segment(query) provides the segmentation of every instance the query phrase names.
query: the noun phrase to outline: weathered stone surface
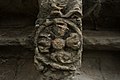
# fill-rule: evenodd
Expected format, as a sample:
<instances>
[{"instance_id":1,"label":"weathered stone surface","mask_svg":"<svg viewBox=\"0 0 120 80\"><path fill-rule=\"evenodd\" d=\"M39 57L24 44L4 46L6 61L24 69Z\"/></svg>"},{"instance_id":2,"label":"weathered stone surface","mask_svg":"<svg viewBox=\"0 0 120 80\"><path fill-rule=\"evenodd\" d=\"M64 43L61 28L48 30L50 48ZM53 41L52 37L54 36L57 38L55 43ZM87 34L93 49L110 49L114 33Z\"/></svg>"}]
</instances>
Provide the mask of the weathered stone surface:
<instances>
[{"instance_id":1,"label":"weathered stone surface","mask_svg":"<svg viewBox=\"0 0 120 80\"><path fill-rule=\"evenodd\" d=\"M21 14L22 13L23 14L30 15L34 16L37 15L38 9L38 1L36 0L0 0L0 12L1 16L5 14L6 13L12 13Z\"/></svg>"},{"instance_id":2,"label":"weathered stone surface","mask_svg":"<svg viewBox=\"0 0 120 80\"><path fill-rule=\"evenodd\" d=\"M85 17L83 19L83 23L84 29L90 29L94 30L92 29L97 30L95 29L100 30L120 30L119 25L120 25L119 21L120 23L120 10L119 12L120 6L120 1L118 0L83 0L83 12Z\"/></svg>"},{"instance_id":3,"label":"weathered stone surface","mask_svg":"<svg viewBox=\"0 0 120 80\"><path fill-rule=\"evenodd\" d=\"M118 32L113 32L111 31L112 32L107 31L109 32L105 31L100 31L102 32L96 31L91 32L93 31L84 31L84 35L83 33L84 37L84 48L87 49L102 50L120 50L120 33Z\"/></svg>"},{"instance_id":4,"label":"weathered stone surface","mask_svg":"<svg viewBox=\"0 0 120 80\"><path fill-rule=\"evenodd\" d=\"M27 59L22 59L18 60L17 73L16 74L18 75L16 75L14 80L36 80L39 74L36 70L34 66L33 59L34 58L31 58Z\"/></svg>"},{"instance_id":5,"label":"weathered stone surface","mask_svg":"<svg viewBox=\"0 0 120 80\"><path fill-rule=\"evenodd\" d=\"M87 54L83 55L83 62L82 71L88 75L86 76L88 76L94 80L119 80L119 76L118 78L119 74L120 76L119 71L120 73L119 56L120 58L119 52L109 51L108 52L102 51L86 51L84 52ZM87 79L89 80L89 78Z\"/></svg>"},{"instance_id":6,"label":"weathered stone surface","mask_svg":"<svg viewBox=\"0 0 120 80\"><path fill-rule=\"evenodd\" d=\"M96 25L97 29L102 30L120 30L119 27L120 23L119 25L120 19L120 10L119 12L120 7L120 5L119 7L120 1L118 0L83 0L83 10L84 16L87 12L91 13L86 17L88 18L83 19L83 23L84 29L96 29L95 27ZM14 26L19 27L17 26L22 27L25 25L29 25L27 24L34 25L35 20L37 16L39 10L38 5L38 1L36 0L16 0L18 1L14 0L1 0L0 3L0 15L1 13L0 18L1 18L0 21L0 25L1 25L0 27L4 27L9 26L13 27ZM96 5L96 7L95 8L92 6ZM48 10L49 11L50 11L49 7ZM48 1L46 0L45 0L46 2ZM93 12L88 12L91 11ZM92 9L93 8L95 9ZM42 13L42 10L41 11Z\"/></svg>"},{"instance_id":7,"label":"weathered stone surface","mask_svg":"<svg viewBox=\"0 0 120 80\"><path fill-rule=\"evenodd\" d=\"M33 25L34 23L35 17L36 19L37 10L35 10L39 7L35 7L34 2L34 1L38 2L36 0L22 1L23 0L14 1L16 0L11 1L11 0L5 2L1 0L0 3L1 4L0 6L1 12L0 10L1 17L0 15L1 20L0 23L0 27L15 27L15 28L19 26L20 28L21 26L23 27L26 25ZM107 0L99 0L102 2L98 4L102 7L100 9L100 13L95 11L92 17L96 17L99 19L94 19L93 21L95 24L92 25L96 25L98 24L102 26L98 29L106 28L106 30L114 30L112 29L119 30L120 28L118 27L119 25L119 11L118 11L120 7L118 6L120 2L120 1L116 0L117 1ZM83 72L89 73L89 76L83 73L80 73L83 75L79 75L79 78L80 79L84 79L82 80L88 79L92 80L96 79L101 80L111 80L109 79L115 80L113 79L118 80L119 74L119 68L113 65L112 66L108 64L114 64L114 62L113 61L111 61L115 59L110 58L110 60L106 60L106 62L102 61L104 63L99 63L101 60L94 58L96 59L89 59L90 63L84 70L88 70ZM84 40L85 49L88 48L86 49L113 50L120 50L120 36L118 31L118 33L116 32L113 33L109 32L103 33L105 32L96 32L93 34L89 33L89 31L85 33ZM29 61L23 61L19 62L24 66L19 65L21 66L17 67L18 66L18 62L17 65L16 67L16 65L16 61L13 60L12 62L15 62L14 64L10 62L10 64L5 64L4 66L4 63L6 63L7 59L1 59L1 61L2 67L0 64L0 70L1 74L0 79L6 80L9 79L27 80L28 79L38 79L38 80L42 77L45 77L43 76L36 76L36 71L34 76L34 71L33 64L29 63L26 63ZM66 42L66 46L71 48L75 50L79 48L80 44L79 38L72 38L75 36L71 34L72 35L65 40L67 41L64 41L64 39L58 39L58 38L53 40L52 47L58 50L58 52L56 51L55 53L51 53L52 57L50 57L53 61L61 63L71 63L71 57L70 59L71 54L68 53L61 50L62 49L65 47L65 42ZM15 31L9 29L8 32L3 30L2 31L0 35L0 45L4 46L5 45L17 45L28 46L30 40L28 35L32 33L30 32L28 32L29 34L25 34L28 33L23 31L19 33L18 27ZM82 12L75 13L78 15L73 15L71 14L77 11L71 11L67 14L66 15L61 13L61 7L63 7L63 4L62 6L60 5L52 4L53 9L51 9L49 6L47 15L49 15L49 10L50 10L50 14L52 14L48 17L45 15L41 14L45 12L42 12L42 10L40 10L41 12L40 14L44 16L41 16L41 17L45 18L50 18L50 16L52 16L52 18L60 17L65 18L70 18L70 17L74 18L79 17L82 15L78 14ZM63 36L66 29L67 29L66 24L64 24L64 26L60 24L54 29L53 29L58 36L56 37L60 37ZM43 42L45 46L47 46L44 50L43 48L45 47L38 46L38 47L41 51L42 52L48 53L51 46L51 44ZM52 67L55 68L61 68L60 66L56 65L53 64ZM18 74L20 74L16 76L17 71L15 67L20 68L19 70L18 68ZM31 74L33 76L27 76L24 74ZM97 63L95 66L91 65L93 63ZM95 71L95 73L91 72L88 71L91 70ZM25 16L28 15L27 19L23 17ZM44 24L44 26L48 26L48 24ZM68 69L65 65L64 69ZM78 77L74 77L73 79L77 79ZM51 73L46 73L45 76L49 74ZM66 12L64 13L68 12L69 8L68 8ZM101 68L98 66L103 66L102 68ZM117 69L113 69L114 66ZM72 70L74 68L68 68ZM95 76L97 77L92 77L91 79L91 76ZM63 29L59 29L58 27L62 28ZM94 22L95 20L99 20L95 22ZM107 66L105 68L103 65ZM73 24L68 24L71 25L75 25ZM31 4L31 1L32 2L34 3ZM40 16L39 14L38 18L40 17ZM48 21L49 24L49 20L45 20ZM115 63L116 64L118 64L118 62ZM28 66L32 66L32 68L30 67ZM69 2L74 1L72 0ZM42 42L41 40L40 45ZM95 9L98 10L98 9L99 8ZM52 13L51 10L52 10L53 10ZM57 30L57 31L54 30L58 29ZM46 35L43 36L46 37ZM104 58L101 59L104 60ZM41 66L40 64L39 68ZM40 68L43 69L43 67ZM94 69L98 68L97 69L97 70ZM91 1L94 2L93 0ZM95 14L98 13L97 15ZM74 24L74 19L73 22ZM23 23L22 25L20 24ZM25 62L25 65L24 64L24 62ZM32 69L33 71L30 70ZM9 3L10 1L10 5ZM89 66L90 64L90 68Z\"/></svg>"},{"instance_id":8,"label":"weathered stone surface","mask_svg":"<svg viewBox=\"0 0 120 80\"><path fill-rule=\"evenodd\" d=\"M81 64L82 46L83 42L82 33L82 20L81 22L82 16L82 0L42 0L38 0L39 2L39 11L38 18L36 22L36 31L34 40L35 46L35 54L34 59L35 65L37 69L40 73L40 80L51 80L49 79L58 80L74 80L75 76L79 70L79 68Z\"/></svg>"},{"instance_id":9,"label":"weathered stone surface","mask_svg":"<svg viewBox=\"0 0 120 80\"><path fill-rule=\"evenodd\" d=\"M0 28L11 28L15 27L14 28L30 26L34 26L35 21L37 17L38 11L38 4L37 0L0 0Z\"/></svg>"},{"instance_id":10,"label":"weathered stone surface","mask_svg":"<svg viewBox=\"0 0 120 80\"><path fill-rule=\"evenodd\" d=\"M16 61L17 63L16 59L0 58L0 80L14 80L14 79L16 75L16 71L17 67L16 69L17 64Z\"/></svg>"},{"instance_id":11,"label":"weathered stone surface","mask_svg":"<svg viewBox=\"0 0 120 80\"><path fill-rule=\"evenodd\" d=\"M83 31L84 39L84 49L89 49L94 50L92 49L97 50L119 50L120 48L120 44L119 46L120 42L120 34L117 30L116 32L112 31L90 31L86 30L88 31ZM17 29L20 31L15 30L11 32L7 30L3 30L1 31L0 29L0 35L1 33L0 40L0 46L7 46L7 45L11 46L9 45L14 46L12 45L17 46L22 46L30 48L33 48L30 46L32 41L31 42L31 38L27 37L30 36L28 35L32 33L32 29L25 29L23 30L19 29L21 30ZM8 37L10 36L6 34L10 34L12 36ZM17 32L19 34L14 34ZM26 35L25 33L23 32L26 32ZM24 36L23 34L24 33ZM16 37L17 36L19 37Z\"/></svg>"},{"instance_id":12,"label":"weathered stone surface","mask_svg":"<svg viewBox=\"0 0 120 80\"><path fill-rule=\"evenodd\" d=\"M88 51L88 50L83 53L83 58L81 70L80 75L79 75L73 80L77 80L76 78L78 78L78 80L115 80L119 80L120 78L120 56L119 52L111 51ZM34 66L33 57L32 59L33 55L29 58L27 57L21 58L16 56L16 53L14 56L16 57L5 57L7 58L0 57L0 75L0 80L22 80L20 79L25 80L40 80L39 72L36 72L36 70ZM15 50L8 50L10 51L6 53L9 54L9 55L14 52L11 52ZM23 51L22 54L26 54L26 51ZM2 53L0 53L0 56L1 56ZM30 53L32 52L28 53L28 54L32 54ZM19 49L19 47L16 48Z\"/></svg>"}]
</instances>

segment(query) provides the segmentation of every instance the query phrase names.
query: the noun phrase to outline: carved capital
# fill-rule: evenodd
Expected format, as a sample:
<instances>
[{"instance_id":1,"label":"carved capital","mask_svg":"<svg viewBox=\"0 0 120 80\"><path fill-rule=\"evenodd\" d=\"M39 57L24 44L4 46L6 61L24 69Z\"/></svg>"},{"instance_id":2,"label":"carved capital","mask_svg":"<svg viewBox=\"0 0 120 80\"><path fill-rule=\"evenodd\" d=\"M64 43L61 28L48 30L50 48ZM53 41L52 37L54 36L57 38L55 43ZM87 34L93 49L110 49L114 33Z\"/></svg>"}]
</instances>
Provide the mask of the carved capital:
<instances>
[{"instance_id":1,"label":"carved capital","mask_svg":"<svg viewBox=\"0 0 120 80\"><path fill-rule=\"evenodd\" d=\"M62 80L60 79L66 80L71 78L73 77L71 77L68 79L69 76L73 76L75 73L75 72L79 70L81 63L82 45L83 44L82 37L82 21L81 23L82 11L80 6L81 1L75 0L46 0L46 2L43 1L45 0L39 0L39 4L40 10L41 8L43 12L41 14L41 10L39 13L38 22L35 24L38 26L36 31L35 38L34 43L35 41L35 55L34 60L37 70L39 70L42 76L46 77L47 77L46 80L50 80L50 78L54 80ZM47 6L49 6L50 10L51 11L46 11ZM42 80L43 77L41 77L41 79L39 80ZM45 7L45 12L44 10ZM43 14L44 16L41 15Z\"/></svg>"}]
</instances>

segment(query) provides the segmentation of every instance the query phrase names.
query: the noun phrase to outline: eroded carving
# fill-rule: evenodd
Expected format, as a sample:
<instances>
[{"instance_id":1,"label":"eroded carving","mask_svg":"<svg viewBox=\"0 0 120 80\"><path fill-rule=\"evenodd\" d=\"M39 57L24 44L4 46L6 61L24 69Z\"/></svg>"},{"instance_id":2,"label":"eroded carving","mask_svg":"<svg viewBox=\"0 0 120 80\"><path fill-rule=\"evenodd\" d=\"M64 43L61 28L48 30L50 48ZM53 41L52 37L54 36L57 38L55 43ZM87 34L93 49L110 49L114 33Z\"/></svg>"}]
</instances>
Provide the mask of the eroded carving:
<instances>
[{"instance_id":1,"label":"eroded carving","mask_svg":"<svg viewBox=\"0 0 120 80\"><path fill-rule=\"evenodd\" d=\"M35 64L38 70L45 75L46 73L46 78L47 76L46 80L51 80L47 78L51 78L54 80L59 80L63 79L66 80L71 78L65 78L71 75L73 76L75 72L79 69L81 61L82 45L82 41L81 22L81 18L82 14L80 6L80 4L78 4L77 0L72 1L71 5L73 7L69 8L68 7L68 12L65 11L67 11L68 3L70 7L70 3L67 1L71 1L72 0L59 0L57 1L53 0L52 2L52 0L49 2L51 7L51 11L47 18L46 16L45 19L42 24L39 23L35 25L39 25L36 31L35 40L36 47L35 50L35 55L34 60L35 58ZM40 80L43 78L42 76ZM63 2L66 1L68 2ZM40 16L39 18L41 18Z\"/></svg>"}]
</instances>

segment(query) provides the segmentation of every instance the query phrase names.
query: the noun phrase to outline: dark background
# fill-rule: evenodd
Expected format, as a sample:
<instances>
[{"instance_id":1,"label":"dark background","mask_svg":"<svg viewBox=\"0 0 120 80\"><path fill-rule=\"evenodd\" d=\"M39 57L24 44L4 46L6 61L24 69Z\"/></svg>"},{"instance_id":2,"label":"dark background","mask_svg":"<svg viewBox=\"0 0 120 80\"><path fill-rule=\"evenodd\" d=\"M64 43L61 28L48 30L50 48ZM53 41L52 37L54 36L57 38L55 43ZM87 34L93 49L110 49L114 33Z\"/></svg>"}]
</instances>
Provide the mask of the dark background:
<instances>
[{"instance_id":1,"label":"dark background","mask_svg":"<svg viewBox=\"0 0 120 80\"><path fill-rule=\"evenodd\" d=\"M92 9L95 4L97 4L97 8L96 6L87 16L83 18L83 29L98 30L120 30L119 26L120 24L120 0L98 0L100 1L96 0L83 0L83 13L84 15ZM37 17L38 11L38 4L37 0L0 0L0 27L23 27L27 26L26 27L31 25L35 25L34 23Z\"/></svg>"}]
</instances>

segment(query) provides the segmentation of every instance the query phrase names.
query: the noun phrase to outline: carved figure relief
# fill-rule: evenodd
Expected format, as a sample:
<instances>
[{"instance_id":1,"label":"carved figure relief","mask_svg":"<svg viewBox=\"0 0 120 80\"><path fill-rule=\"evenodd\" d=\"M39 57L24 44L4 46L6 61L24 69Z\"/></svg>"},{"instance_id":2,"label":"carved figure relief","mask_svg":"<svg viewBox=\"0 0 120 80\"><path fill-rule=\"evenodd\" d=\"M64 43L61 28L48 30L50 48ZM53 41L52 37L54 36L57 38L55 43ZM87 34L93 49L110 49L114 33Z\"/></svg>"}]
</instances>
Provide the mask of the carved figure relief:
<instances>
[{"instance_id":1,"label":"carved figure relief","mask_svg":"<svg viewBox=\"0 0 120 80\"><path fill-rule=\"evenodd\" d=\"M81 62L82 44L82 40L81 23L81 17L82 15L80 7L78 3L76 1L76 4L72 3L71 3L73 7L67 12L65 10L69 2L68 1L64 0L62 0L60 2L52 0L54 1L48 1L51 5L51 11L47 18L40 24L39 22L35 25L39 25L36 31L35 40L35 46L36 44L35 51L35 55L34 60L35 58L35 64L38 70L42 72L45 72L46 76L50 78L50 77L54 79L54 80L58 80L64 77L63 76L62 74L67 75L73 74L78 68L79 67ZM52 76L51 75L57 75L57 77ZM46 73L52 73L49 75ZM65 1L67 1L66 2L62 2ZM48 80L50 79L45 79ZM74 0L73 2L75 2ZM65 3L67 2L67 4Z\"/></svg>"}]
</instances>

